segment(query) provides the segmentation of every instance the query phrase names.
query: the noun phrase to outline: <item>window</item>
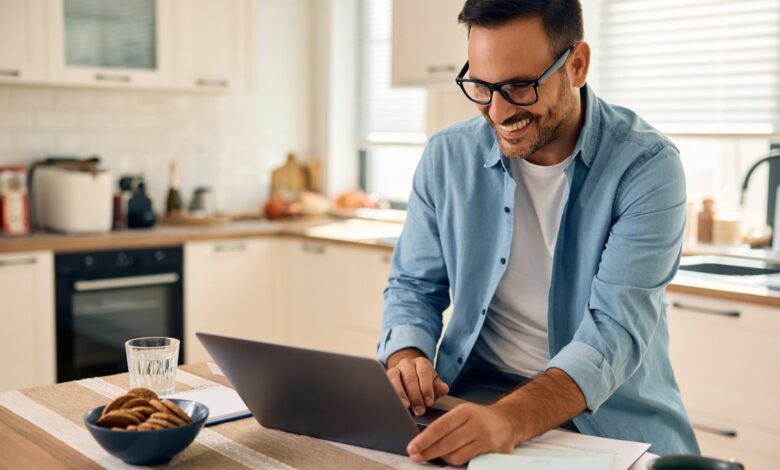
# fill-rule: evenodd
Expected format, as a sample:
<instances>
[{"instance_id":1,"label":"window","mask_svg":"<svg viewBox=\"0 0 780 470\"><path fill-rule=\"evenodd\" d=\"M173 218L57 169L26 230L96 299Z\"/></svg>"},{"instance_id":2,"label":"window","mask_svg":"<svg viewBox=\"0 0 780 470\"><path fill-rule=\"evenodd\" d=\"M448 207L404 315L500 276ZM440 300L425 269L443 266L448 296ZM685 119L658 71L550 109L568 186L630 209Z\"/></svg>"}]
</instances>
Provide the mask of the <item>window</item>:
<instances>
[{"instance_id":1,"label":"window","mask_svg":"<svg viewBox=\"0 0 780 470\"><path fill-rule=\"evenodd\" d=\"M361 172L361 185L366 191L375 193L395 206L404 207L411 191L412 177L426 142L425 128L426 124L426 91L422 88L394 88L390 86L391 72L392 0L367 0L361 3L361 37L359 65L360 103L358 112Z\"/></svg>"},{"instance_id":2,"label":"window","mask_svg":"<svg viewBox=\"0 0 780 470\"><path fill-rule=\"evenodd\" d=\"M595 43L596 91L608 101L629 107L665 132L673 134L780 134L780 0L597 0L585 3L584 8L597 8Z\"/></svg>"}]
</instances>

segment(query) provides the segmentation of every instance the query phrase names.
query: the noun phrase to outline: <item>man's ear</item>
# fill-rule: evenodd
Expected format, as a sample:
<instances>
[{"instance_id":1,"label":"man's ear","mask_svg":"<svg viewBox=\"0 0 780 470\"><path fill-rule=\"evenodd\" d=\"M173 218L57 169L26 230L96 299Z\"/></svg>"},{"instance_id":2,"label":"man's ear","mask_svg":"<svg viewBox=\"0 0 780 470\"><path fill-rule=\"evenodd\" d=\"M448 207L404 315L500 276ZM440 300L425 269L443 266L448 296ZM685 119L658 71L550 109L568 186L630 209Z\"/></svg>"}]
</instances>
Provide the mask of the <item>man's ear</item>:
<instances>
[{"instance_id":1,"label":"man's ear","mask_svg":"<svg viewBox=\"0 0 780 470\"><path fill-rule=\"evenodd\" d=\"M580 41L574 48L567 63L567 72L572 81L572 86L580 88L585 84L589 67L591 51L589 45L585 41Z\"/></svg>"}]
</instances>

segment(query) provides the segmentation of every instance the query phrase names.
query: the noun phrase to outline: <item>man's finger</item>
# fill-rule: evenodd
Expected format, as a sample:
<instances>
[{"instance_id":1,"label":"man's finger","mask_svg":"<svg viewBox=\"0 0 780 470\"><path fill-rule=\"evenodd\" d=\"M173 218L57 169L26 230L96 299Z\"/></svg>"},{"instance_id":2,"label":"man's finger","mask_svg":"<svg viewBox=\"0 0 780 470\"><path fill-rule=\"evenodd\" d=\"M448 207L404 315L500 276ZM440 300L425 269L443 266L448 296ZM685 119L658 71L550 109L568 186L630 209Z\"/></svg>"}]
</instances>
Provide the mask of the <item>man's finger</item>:
<instances>
[{"instance_id":1,"label":"man's finger","mask_svg":"<svg viewBox=\"0 0 780 470\"><path fill-rule=\"evenodd\" d=\"M409 400L406 393L401 379L401 375L400 371L396 368L391 368L387 373L388 377L390 381L400 398L404 406L407 408L410 406Z\"/></svg>"},{"instance_id":2,"label":"man's finger","mask_svg":"<svg viewBox=\"0 0 780 470\"><path fill-rule=\"evenodd\" d=\"M468 420L469 414L462 409L463 405L455 408L437 419L421 433L412 440L407 447L408 455L421 454L438 441L446 436L461 426Z\"/></svg>"},{"instance_id":3,"label":"man's finger","mask_svg":"<svg viewBox=\"0 0 780 470\"><path fill-rule=\"evenodd\" d=\"M459 466L465 464L473 458L487 450L484 446L481 440L475 440L450 453L442 456L442 459L449 464Z\"/></svg>"},{"instance_id":4,"label":"man's finger","mask_svg":"<svg viewBox=\"0 0 780 470\"><path fill-rule=\"evenodd\" d=\"M442 380L438 376L434 379L433 383L434 399L437 399L447 394L449 390L449 386Z\"/></svg>"},{"instance_id":5,"label":"man's finger","mask_svg":"<svg viewBox=\"0 0 780 470\"><path fill-rule=\"evenodd\" d=\"M478 434L473 427L469 426L469 422L467 421L462 425L435 442L426 449L422 450L418 453L409 455L412 459L419 462L423 462L427 461L450 454L467 445L479 438Z\"/></svg>"},{"instance_id":6,"label":"man's finger","mask_svg":"<svg viewBox=\"0 0 780 470\"><path fill-rule=\"evenodd\" d=\"M419 380L417 375L417 371L412 361L403 360L397 364L396 368L400 370L402 383L411 406L414 412L417 416L424 414L425 410L425 405L420 388Z\"/></svg>"},{"instance_id":7,"label":"man's finger","mask_svg":"<svg viewBox=\"0 0 780 470\"><path fill-rule=\"evenodd\" d=\"M433 384L435 373L431 364L426 359L414 361L422 395L424 400L425 406L429 406L433 405L434 399L434 393Z\"/></svg>"}]
</instances>

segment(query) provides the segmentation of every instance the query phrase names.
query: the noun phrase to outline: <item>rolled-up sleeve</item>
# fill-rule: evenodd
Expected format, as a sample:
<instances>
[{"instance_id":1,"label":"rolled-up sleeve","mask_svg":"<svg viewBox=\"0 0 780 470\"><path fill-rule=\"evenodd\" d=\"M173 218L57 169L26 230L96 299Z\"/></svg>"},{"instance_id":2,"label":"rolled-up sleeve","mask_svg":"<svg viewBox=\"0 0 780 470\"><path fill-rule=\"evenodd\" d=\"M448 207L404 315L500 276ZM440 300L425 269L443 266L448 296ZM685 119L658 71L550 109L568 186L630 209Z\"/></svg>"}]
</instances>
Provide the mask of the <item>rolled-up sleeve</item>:
<instances>
[{"instance_id":1,"label":"rolled-up sleeve","mask_svg":"<svg viewBox=\"0 0 780 470\"><path fill-rule=\"evenodd\" d=\"M566 372L577 384L585 397L588 409L593 414L639 368L664 312L664 289L673 278L678 268L685 220L685 181L677 150L672 146L665 146L658 152L638 160L626 171L617 191L614 209L615 221L610 230L597 273L592 283L588 304L571 342L562 348L547 365L547 369L558 368Z\"/></svg>"},{"instance_id":2,"label":"rolled-up sleeve","mask_svg":"<svg viewBox=\"0 0 780 470\"><path fill-rule=\"evenodd\" d=\"M437 343L442 331L442 312L449 306L449 283L442 251L436 214L436 180L434 161L436 140L432 139L426 148L414 175L413 188L409 200L405 225L393 255L388 284L384 292L384 306L381 337L378 346L378 358L384 365L390 355L402 349L412 347L419 349L433 362Z\"/></svg>"}]
</instances>

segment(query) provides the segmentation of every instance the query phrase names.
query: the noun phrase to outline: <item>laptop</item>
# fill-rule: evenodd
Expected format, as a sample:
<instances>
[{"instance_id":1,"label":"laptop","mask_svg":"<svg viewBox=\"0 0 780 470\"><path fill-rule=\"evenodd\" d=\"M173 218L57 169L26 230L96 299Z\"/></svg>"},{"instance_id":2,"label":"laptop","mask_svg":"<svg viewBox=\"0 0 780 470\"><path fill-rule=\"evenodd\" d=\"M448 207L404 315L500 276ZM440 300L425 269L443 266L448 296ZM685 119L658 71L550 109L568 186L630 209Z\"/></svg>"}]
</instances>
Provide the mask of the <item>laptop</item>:
<instances>
[{"instance_id":1,"label":"laptop","mask_svg":"<svg viewBox=\"0 0 780 470\"><path fill-rule=\"evenodd\" d=\"M380 362L370 359L198 332L196 335L224 373L259 423L265 427L397 454L406 455L406 446L424 427L443 414L444 410L431 409L423 416L415 417L403 405Z\"/></svg>"}]
</instances>

